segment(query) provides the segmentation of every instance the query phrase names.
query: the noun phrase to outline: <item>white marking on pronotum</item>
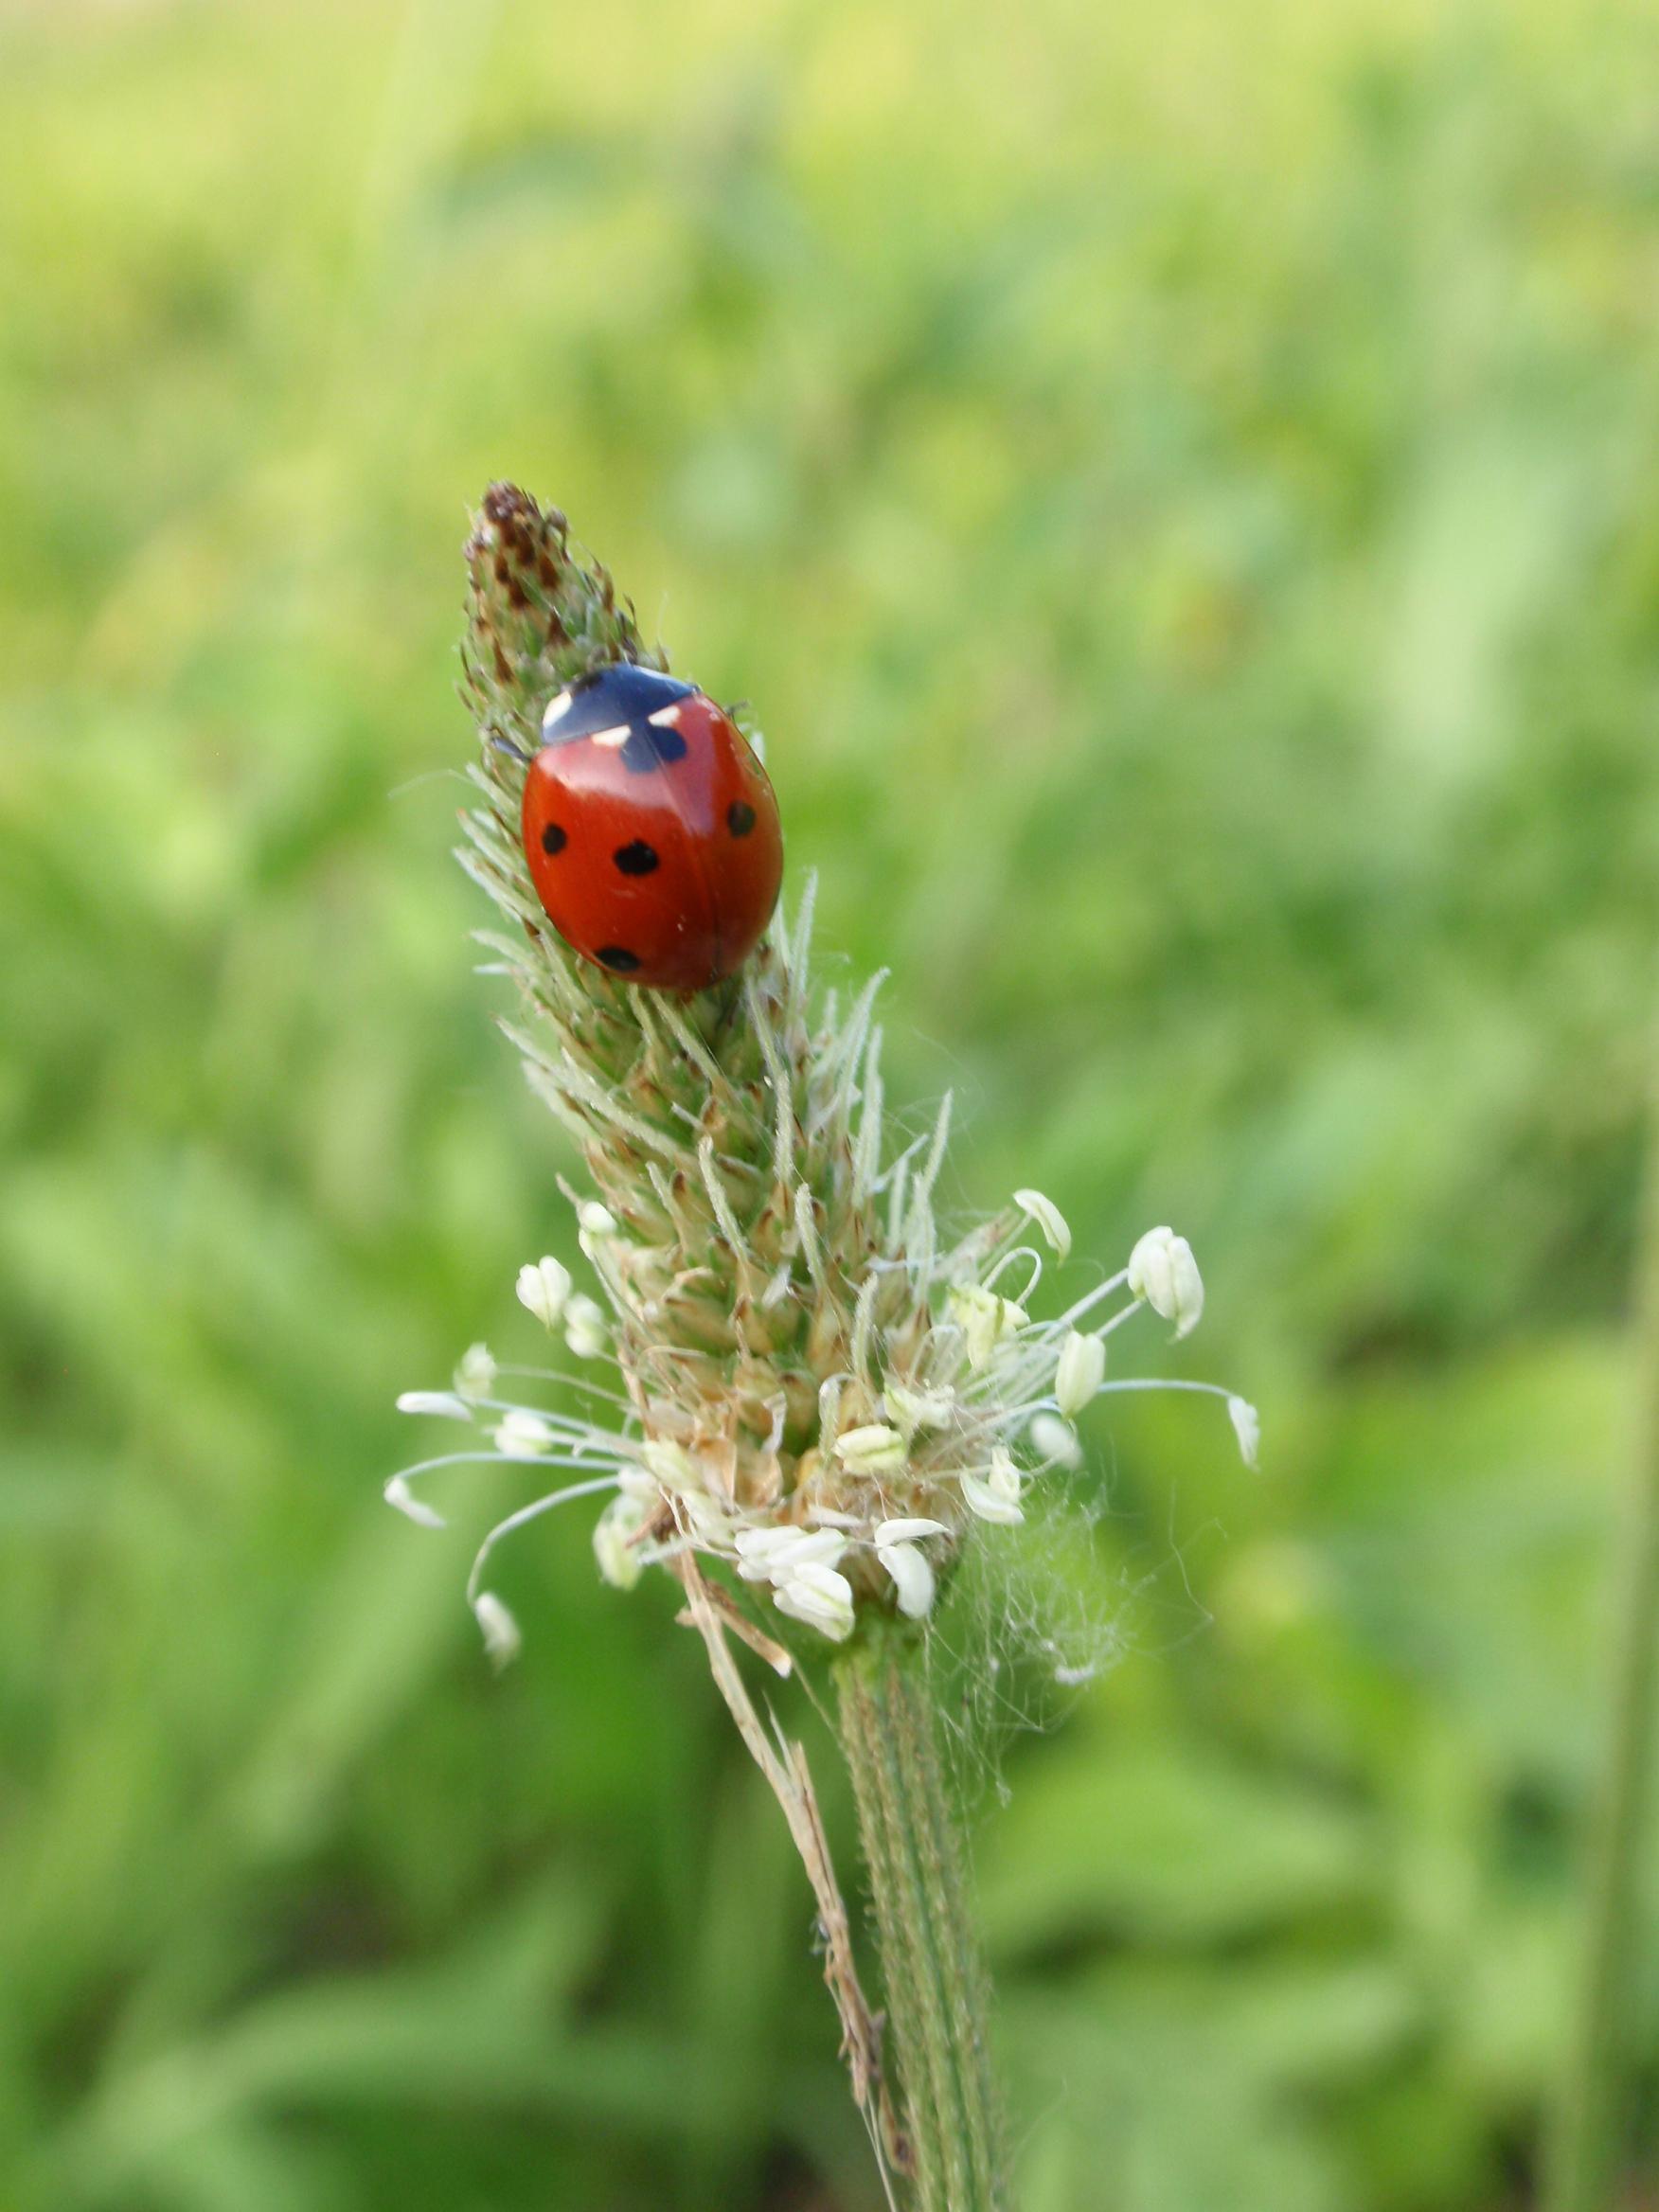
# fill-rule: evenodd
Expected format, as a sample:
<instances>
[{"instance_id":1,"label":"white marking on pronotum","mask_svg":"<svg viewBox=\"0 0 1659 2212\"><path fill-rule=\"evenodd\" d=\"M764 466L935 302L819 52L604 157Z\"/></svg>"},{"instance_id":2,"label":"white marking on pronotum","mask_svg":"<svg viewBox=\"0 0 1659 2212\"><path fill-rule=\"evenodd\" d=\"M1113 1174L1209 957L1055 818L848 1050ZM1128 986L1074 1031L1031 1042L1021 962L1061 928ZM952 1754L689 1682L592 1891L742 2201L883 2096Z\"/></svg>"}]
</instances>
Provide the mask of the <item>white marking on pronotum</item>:
<instances>
[{"instance_id":1,"label":"white marking on pronotum","mask_svg":"<svg viewBox=\"0 0 1659 2212\"><path fill-rule=\"evenodd\" d=\"M648 717L649 722L652 726L667 727L673 727L678 725L681 711L679 704L675 703L654 712Z\"/></svg>"},{"instance_id":2,"label":"white marking on pronotum","mask_svg":"<svg viewBox=\"0 0 1659 2212\"><path fill-rule=\"evenodd\" d=\"M593 734L592 740L594 744L611 749L620 749L627 742L631 733L629 724L621 724Z\"/></svg>"},{"instance_id":3,"label":"white marking on pronotum","mask_svg":"<svg viewBox=\"0 0 1659 2212\"><path fill-rule=\"evenodd\" d=\"M570 708L572 702L572 694L567 688L550 702L543 716L543 727L547 727L561 719Z\"/></svg>"}]
</instances>

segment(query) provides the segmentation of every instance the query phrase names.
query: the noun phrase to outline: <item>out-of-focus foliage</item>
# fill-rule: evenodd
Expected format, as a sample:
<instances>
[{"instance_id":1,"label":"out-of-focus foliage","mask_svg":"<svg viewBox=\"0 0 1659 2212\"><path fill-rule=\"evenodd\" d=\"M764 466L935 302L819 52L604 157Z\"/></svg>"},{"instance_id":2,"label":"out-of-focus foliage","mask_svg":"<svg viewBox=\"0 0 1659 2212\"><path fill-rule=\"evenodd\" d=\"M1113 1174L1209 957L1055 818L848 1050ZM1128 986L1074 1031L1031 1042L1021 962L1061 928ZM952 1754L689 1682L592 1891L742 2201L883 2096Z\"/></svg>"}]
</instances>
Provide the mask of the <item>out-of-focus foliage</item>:
<instances>
[{"instance_id":1,"label":"out-of-focus foliage","mask_svg":"<svg viewBox=\"0 0 1659 2212\"><path fill-rule=\"evenodd\" d=\"M1143 1331L1140 1363L1240 1382L1264 1408L1263 1473L1241 1473L1221 1418L1187 1400L1094 1422L1096 1534L1051 1544L1044 1568L1124 1649L1055 1735L1003 1742L980 1860L1019 2094L1026 2212L1449 2212L1517 2202L1565 1989L1573 1830L1595 1743L1596 1584L1624 1430L1620 1340L1658 842L1658 33L1643 8L1380 0L740 7L733 0L55 5L0 20L0 2201L9 2212L482 2212L871 2206L873 2190L808 1964L805 1886L663 1598L603 1591L576 1522L537 1530L503 1566L528 1651L494 1683L460 1598L466 1535L514 1486L456 1490L457 1537L423 1537L379 1505L378 1481L414 1448L389 1405L479 1333L529 1357L511 1270L565 1233L556 1133L521 1088L464 940L481 909L445 856L467 734L450 694L466 506L499 473L565 503L680 663L764 722L796 874L823 872L822 937L859 972L888 964L896 1082L965 1092L964 1204L1038 1183L1103 1258L1172 1219L1206 1263L1211 1317L1178 1352ZM1041 1651L997 1674L1041 1703Z\"/></svg>"}]
</instances>

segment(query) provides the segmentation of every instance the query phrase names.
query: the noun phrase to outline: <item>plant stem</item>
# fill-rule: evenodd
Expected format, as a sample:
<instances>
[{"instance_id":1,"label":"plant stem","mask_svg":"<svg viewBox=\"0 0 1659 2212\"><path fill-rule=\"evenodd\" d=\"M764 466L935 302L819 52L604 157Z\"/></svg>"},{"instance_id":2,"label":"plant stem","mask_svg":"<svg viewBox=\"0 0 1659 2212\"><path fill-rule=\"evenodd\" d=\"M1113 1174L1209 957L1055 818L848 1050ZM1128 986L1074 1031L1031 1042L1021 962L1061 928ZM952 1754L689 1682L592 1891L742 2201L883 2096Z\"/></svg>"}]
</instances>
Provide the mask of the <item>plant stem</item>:
<instances>
[{"instance_id":1,"label":"plant stem","mask_svg":"<svg viewBox=\"0 0 1659 2212\"><path fill-rule=\"evenodd\" d=\"M1633 1967L1641 1955L1642 1852L1659 1675L1659 1086L1650 1099L1644 1217L1636 1265L1638 1418L1632 1487L1614 1592L1609 1737L1588 1846L1583 1949L1572 2040L1548 2161L1544 2203L1547 2212L1607 2212L1616 2200L1621 2142L1629 2106L1629 2027Z\"/></svg>"},{"instance_id":2,"label":"plant stem","mask_svg":"<svg viewBox=\"0 0 1659 2212\"><path fill-rule=\"evenodd\" d=\"M887 2013L888 2045L896 2064L916 2212L1007 2212L1001 2112L989 2042L990 1988L972 1916L964 1843L939 1748L937 1709L919 1637L900 1627L874 1622L836 1666L840 1736L851 1775L875 1917Z\"/></svg>"}]
</instances>

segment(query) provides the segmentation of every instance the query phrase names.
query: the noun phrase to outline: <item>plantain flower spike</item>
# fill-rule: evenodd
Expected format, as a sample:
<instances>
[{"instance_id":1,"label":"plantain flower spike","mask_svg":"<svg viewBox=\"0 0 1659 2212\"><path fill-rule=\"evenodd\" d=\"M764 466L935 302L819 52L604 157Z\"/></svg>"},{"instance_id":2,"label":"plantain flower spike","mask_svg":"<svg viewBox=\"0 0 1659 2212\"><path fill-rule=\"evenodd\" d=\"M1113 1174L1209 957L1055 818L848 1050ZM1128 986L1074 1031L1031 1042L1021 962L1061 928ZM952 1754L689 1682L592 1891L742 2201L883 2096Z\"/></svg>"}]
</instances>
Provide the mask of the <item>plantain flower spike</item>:
<instances>
[{"instance_id":1,"label":"plantain flower spike","mask_svg":"<svg viewBox=\"0 0 1659 2212\"><path fill-rule=\"evenodd\" d=\"M1028 1187L967 1235L947 1235L936 1205L950 1128L950 1099L919 1143L895 1135L884 1112L876 979L854 993L818 994L810 977L812 884L804 884L740 973L696 995L640 989L580 960L561 941L537 901L520 841L522 789L548 702L580 678L619 661L663 669L604 569L577 551L562 515L501 484L488 492L467 545L470 584L463 690L480 739L460 860L500 919L479 941L518 1001L507 1028L531 1087L576 1146L584 1172L566 1250L580 1253L592 1279L577 1292L565 1261L551 1255L525 1263L516 1295L553 1338L554 1366L507 1370L479 1344L464 1354L451 1388L404 1397L405 1410L474 1425L475 1449L445 1452L394 1477L391 1501L417 1522L441 1525L409 1485L488 1460L558 1476L490 1533L469 1593L491 1658L502 1665L519 1648L520 1626L478 1576L498 1540L568 1500L603 1501L593 1538L598 1573L624 1591L652 1566L719 1583L726 1616L745 1612L758 1648L787 1668L792 1637L847 1642L866 1614L925 1622L967 1545L1003 1542L1040 1482L1061 1480L1082 1455L1070 1421L1106 1384L1104 1339L1148 1303L1185 1332L1198 1320L1203 1291L1189 1247L1165 1228L1141 1239L1127 1268L1034 1318L1044 1261L1066 1262L1072 1232L1054 1202ZM511 1372L564 1378L556 1405L525 1405L498 1394ZM1240 1400L1217 1390L1251 1459L1256 1418Z\"/></svg>"}]
</instances>

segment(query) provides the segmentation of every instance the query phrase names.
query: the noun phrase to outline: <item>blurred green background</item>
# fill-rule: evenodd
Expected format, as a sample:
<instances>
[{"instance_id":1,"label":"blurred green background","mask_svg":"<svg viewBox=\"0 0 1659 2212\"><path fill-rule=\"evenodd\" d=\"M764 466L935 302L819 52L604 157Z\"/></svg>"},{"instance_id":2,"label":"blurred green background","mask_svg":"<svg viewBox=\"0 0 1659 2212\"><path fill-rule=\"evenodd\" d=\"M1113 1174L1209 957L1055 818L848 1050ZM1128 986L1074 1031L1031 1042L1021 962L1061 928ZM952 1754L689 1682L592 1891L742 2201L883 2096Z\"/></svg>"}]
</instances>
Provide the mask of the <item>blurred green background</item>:
<instances>
[{"instance_id":1,"label":"blurred green background","mask_svg":"<svg viewBox=\"0 0 1659 2212\"><path fill-rule=\"evenodd\" d=\"M448 857L468 731L452 693L467 507L499 474L562 503L684 668L758 713L800 878L822 871L822 939L856 974L886 963L894 1089L965 1102L952 1201L967 1211L1034 1182L1114 1266L1144 1226L1174 1221L1205 1264L1211 1314L1178 1352L1146 1330L1120 1365L1229 1380L1263 1406L1259 1478L1201 1401L1115 1410L1090 1433L1097 1532L1049 1566L1119 1659L1053 1728L990 1746L979 1856L1017 2093L1025 2212L1490 2212L1525 2204L1570 1972L1574 1846L1597 1744L1602 1579L1629 1422L1625 1310L1653 931L1659 707L1659 25L1645 7L1356 0L842 3L57 5L0 9L0 2198L4 2212L871 2211L875 2194L811 1964L807 1890L663 1589L604 1590L575 1518L521 1540L500 1583L530 1630L523 1664L492 1680L459 1594L483 1489L446 1540L388 1514L379 1484L416 1447L393 1394L442 1381L471 1337L527 1356L512 1270L569 1238L558 1133L526 1094L465 935L487 917ZM1659 2075L1659 1993L1650 1958L1642 2015L1650 2111Z\"/></svg>"}]
</instances>

